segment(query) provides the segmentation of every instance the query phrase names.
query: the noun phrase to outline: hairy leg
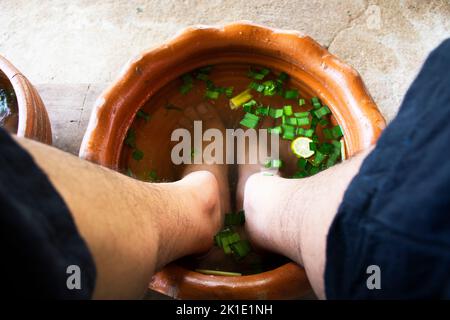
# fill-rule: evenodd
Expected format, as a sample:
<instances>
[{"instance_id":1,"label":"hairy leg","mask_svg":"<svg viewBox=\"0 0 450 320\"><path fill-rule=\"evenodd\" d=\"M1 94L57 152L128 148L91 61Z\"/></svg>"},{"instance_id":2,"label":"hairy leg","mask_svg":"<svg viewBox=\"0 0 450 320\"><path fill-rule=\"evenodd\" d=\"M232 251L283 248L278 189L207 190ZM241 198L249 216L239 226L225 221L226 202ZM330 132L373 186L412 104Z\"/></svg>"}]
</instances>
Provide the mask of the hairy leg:
<instances>
[{"instance_id":1,"label":"hairy leg","mask_svg":"<svg viewBox=\"0 0 450 320\"><path fill-rule=\"evenodd\" d=\"M248 235L253 243L266 249L283 255L304 266L315 293L321 298L325 298L324 293L324 273L326 253L326 240L329 228L341 202L345 191L351 180L358 172L362 162L370 151L369 149L338 165L309 178L299 179L285 179L278 176L268 176L258 173L253 175L245 182L244 209L246 213L246 227Z\"/></svg>"},{"instance_id":2,"label":"hairy leg","mask_svg":"<svg viewBox=\"0 0 450 320\"><path fill-rule=\"evenodd\" d=\"M219 185L214 175L205 171L190 173L178 182L154 184L141 182L115 172L80 159L56 149L27 139L17 138L18 143L31 154L37 164L47 175L70 209L78 229L85 240L94 258L97 269L97 280L94 294L94 298L139 298L144 294L152 274L160 267L184 255L206 251L212 244L213 236L220 226L221 218L219 195Z\"/></svg>"}]
</instances>

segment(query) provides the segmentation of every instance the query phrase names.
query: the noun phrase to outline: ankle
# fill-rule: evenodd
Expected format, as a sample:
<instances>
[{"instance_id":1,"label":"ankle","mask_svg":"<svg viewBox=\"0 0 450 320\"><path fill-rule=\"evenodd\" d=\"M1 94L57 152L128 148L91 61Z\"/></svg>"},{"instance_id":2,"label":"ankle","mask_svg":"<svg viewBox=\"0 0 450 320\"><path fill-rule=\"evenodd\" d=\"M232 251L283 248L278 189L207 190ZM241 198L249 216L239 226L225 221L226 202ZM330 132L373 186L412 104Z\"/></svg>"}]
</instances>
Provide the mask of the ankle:
<instances>
[{"instance_id":1,"label":"ankle","mask_svg":"<svg viewBox=\"0 0 450 320\"><path fill-rule=\"evenodd\" d=\"M303 222L303 210L292 210L293 201L297 194L298 181L295 185L292 180L282 178L278 176L265 176L262 174L255 174L248 179L245 190L245 197L244 206L246 213L246 227L251 239L256 245L288 257L301 264L300 235L301 226Z\"/></svg>"},{"instance_id":2,"label":"ankle","mask_svg":"<svg viewBox=\"0 0 450 320\"><path fill-rule=\"evenodd\" d=\"M214 215L220 207L220 192L217 180L212 172L206 171L195 171L184 177L179 183L181 185L185 188L185 192L191 197L191 201L197 212L201 213L202 216L207 217L215 216Z\"/></svg>"},{"instance_id":3,"label":"ankle","mask_svg":"<svg viewBox=\"0 0 450 320\"><path fill-rule=\"evenodd\" d=\"M245 185L244 198L244 208L246 215L246 228L249 236L256 245L272 251L280 252L276 241L279 233L279 205L282 201L281 196L278 192L280 180L279 176L264 176L260 172L249 177Z\"/></svg>"},{"instance_id":4,"label":"ankle","mask_svg":"<svg viewBox=\"0 0 450 320\"><path fill-rule=\"evenodd\" d=\"M189 253L197 253L207 250L212 244L213 238L215 234L219 229L222 224L221 203L220 190L217 180L214 175L208 171L197 171L185 176L181 181L177 182L181 188L180 194L184 194L183 198L184 206L181 210L181 214L189 221L187 229L179 231L184 234L188 233L190 238Z\"/></svg>"}]
</instances>

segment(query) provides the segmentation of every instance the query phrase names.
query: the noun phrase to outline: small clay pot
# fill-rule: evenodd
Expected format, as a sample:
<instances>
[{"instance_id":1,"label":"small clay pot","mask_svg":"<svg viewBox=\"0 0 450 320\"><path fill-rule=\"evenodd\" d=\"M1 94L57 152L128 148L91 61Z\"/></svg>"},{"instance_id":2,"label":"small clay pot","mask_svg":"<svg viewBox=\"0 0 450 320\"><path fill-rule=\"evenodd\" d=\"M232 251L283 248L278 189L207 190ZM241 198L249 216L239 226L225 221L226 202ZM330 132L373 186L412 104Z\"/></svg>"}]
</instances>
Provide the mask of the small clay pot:
<instances>
[{"instance_id":1,"label":"small clay pot","mask_svg":"<svg viewBox=\"0 0 450 320\"><path fill-rule=\"evenodd\" d=\"M17 136L29 138L48 144L52 144L52 137L50 121L44 104L37 91L27 78L6 59L0 55L0 70L7 78L11 84L17 99L18 109L18 113Z\"/></svg>"},{"instance_id":2,"label":"small clay pot","mask_svg":"<svg viewBox=\"0 0 450 320\"><path fill-rule=\"evenodd\" d=\"M329 107L344 131L346 154L350 156L368 147L376 141L385 126L385 121L356 71L331 54L308 36L304 36L295 31L284 31L244 22L217 27L201 26L190 27L168 42L149 51L144 52L126 65L119 78L96 102L80 151L80 157L114 169L119 169L120 157L124 139L137 111L159 90L167 84L185 73L202 66L226 63L245 63L251 65L260 65L287 73L307 91L317 96ZM304 269L291 262L269 271L254 275L235 277L211 276L188 270L176 264L169 265L153 277L150 288L175 298L188 299L289 299L301 297L309 292L310 288Z\"/></svg>"}]
</instances>

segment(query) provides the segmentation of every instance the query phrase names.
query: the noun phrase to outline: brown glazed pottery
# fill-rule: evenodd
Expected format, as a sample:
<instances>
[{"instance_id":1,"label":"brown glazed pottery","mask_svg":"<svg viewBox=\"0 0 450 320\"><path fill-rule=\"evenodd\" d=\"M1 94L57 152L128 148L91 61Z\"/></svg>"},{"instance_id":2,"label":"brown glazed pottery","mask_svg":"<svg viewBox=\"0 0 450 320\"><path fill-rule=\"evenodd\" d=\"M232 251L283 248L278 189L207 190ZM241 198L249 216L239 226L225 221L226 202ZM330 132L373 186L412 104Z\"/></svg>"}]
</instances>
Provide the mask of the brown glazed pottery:
<instances>
[{"instance_id":1,"label":"brown glazed pottery","mask_svg":"<svg viewBox=\"0 0 450 320\"><path fill-rule=\"evenodd\" d=\"M37 91L27 78L8 61L4 57L0 56L0 69L9 80L14 90L18 106L18 119L17 136L29 138L48 144L52 144L52 138L51 127L47 112L42 100Z\"/></svg>"},{"instance_id":2,"label":"brown glazed pottery","mask_svg":"<svg viewBox=\"0 0 450 320\"><path fill-rule=\"evenodd\" d=\"M118 80L99 97L94 108L80 151L80 157L113 169L118 170L123 141L137 111L164 86L185 73L202 66L226 63L245 63L251 65L259 65L286 72L307 91L319 97L331 110L344 133L346 154L350 156L368 147L376 141L385 126L385 122L357 72L334 56L312 39L295 31L287 31L269 28L247 22L239 22L220 27L196 26L188 28L166 43L143 53L128 63L122 71ZM150 284L150 288L173 297L183 299L290 299L302 297L309 292L310 288L304 269L291 262L269 271L254 275L231 277L205 275L189 270L174 263L166 267L155 275Z\"/></svg>"}]
</instances>

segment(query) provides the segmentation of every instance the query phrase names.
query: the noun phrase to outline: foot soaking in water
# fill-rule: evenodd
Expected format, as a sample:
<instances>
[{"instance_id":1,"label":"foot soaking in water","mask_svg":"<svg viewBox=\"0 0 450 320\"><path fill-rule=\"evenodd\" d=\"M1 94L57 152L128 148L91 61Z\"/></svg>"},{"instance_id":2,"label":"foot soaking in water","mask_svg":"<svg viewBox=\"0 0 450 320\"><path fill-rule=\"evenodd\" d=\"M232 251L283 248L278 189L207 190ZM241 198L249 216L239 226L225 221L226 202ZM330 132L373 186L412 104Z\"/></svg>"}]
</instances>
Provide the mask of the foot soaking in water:
<instances>
[{"instance_id":1,"label":"foot soaking in water","mask_svg":"<svg viewBox=\"0 0 450 320\"><path fill-rule=\"evenodd\" d=\"M311 176L339 162L343 156L344 142L342 132L332 115L330 109L298 83L290 78L288 74L263 67L240 64L224 64L202 67L183 75L180 79L165 86L140 109L126 137L122 157L122 168L128 175L144 181L175 181L194 171L207 170L214 174L219 184L222 212L224 212L224 227L214 238L215 246L207 254L184 258L178 263L192 270L210 275L236 276L254 274L273 269L287 262L287 258L254 248L244 232L245 214L243 209L244 189L248 177L257 172L264 171L266 175L280 174L284 177L299 178ZM166 146L157 143L166 140ZM159 134L159 139L152 138Z\"/></svg>"}]
</instances>

